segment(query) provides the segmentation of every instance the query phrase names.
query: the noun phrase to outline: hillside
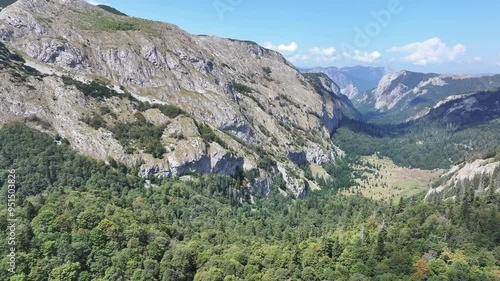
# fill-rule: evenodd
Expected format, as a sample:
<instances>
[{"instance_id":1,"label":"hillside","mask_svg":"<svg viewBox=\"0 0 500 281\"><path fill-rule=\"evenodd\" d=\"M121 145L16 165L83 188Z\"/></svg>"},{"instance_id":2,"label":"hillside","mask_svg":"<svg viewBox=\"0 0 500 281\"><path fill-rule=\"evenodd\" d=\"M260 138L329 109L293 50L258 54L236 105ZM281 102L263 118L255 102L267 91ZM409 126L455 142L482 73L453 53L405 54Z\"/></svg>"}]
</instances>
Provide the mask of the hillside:
<instances>
[{"instance_id":1,"label":"hillside","mask_svg":"<svg viewBox=\"0 0 500 281\"><path fill-rule=\"evenodd\" d=\"M322 95L279 53L263 48L252 42L204 36L192 36L174 25L118 15L79 0L20 0L0 11L0 37L10 51L18 53L28 65L43 74L38 78L29 74L24 78L27 82L15 83L8 72L2 78L0 121L41 120L45 126L34 126L61 136L82 153L104 160L111 158L130 167L136 167L142 176L178 176L188 173L216 173L234 175L238 169L258 175L248 188L267 194L276 179L283 179L294 194L302 195L306 192L307 184L298 165L310 163L321 164L334 160L342 152L332 145L330 136L342 118L341 108L336 108L334 94Z\"/></svg>"},{"instance_id":2,"label":"hillside","mask_svg":"<svg viewBox=\"0 0 500 281\"><path fill-rule=\"evenodd\" d=\"M304 76L309 83L314 87L316 91L324 96L331 98L334 102L336 108L341 111L343 118L348 118L361 119L362 115L359 113L350 100L346 95L340 93L339 86L327 75L323 73L305 73Z\"/></svg>"}]
</instances>

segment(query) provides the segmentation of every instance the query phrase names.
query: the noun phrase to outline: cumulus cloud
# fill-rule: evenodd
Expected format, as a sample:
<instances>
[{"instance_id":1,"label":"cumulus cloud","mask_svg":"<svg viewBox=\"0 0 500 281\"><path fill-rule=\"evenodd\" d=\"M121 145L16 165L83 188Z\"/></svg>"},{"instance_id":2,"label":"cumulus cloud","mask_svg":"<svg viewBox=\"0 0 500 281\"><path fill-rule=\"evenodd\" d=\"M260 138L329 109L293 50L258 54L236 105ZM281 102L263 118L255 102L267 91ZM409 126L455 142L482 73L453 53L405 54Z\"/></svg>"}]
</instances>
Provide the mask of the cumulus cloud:
<instances>
[{"instance_id":1,"label":"cumulus cloud","mask_svg":"<svg viewBox=\"0 0 500 281\"><path fill-rule=\"evenodd\" d=\"M311 54L316 55L328 56L332 56L335 55L336 51L335 48L331 47L325 48L314 47L310 49Z\"/></svg>"},{"instance_id":2,"label":"cumulus cloud","mask_svg":"<svg viewBox=\"0 0 500 281\"><path fill-rule=\"evenodd\" d=\"M286 58L293 63L302 63L307 62L312 58L308 55L304 54L295 54Z\"/></svg>"},{"instance_id":3,"label":"cumulus cloud","mask_svg":"<svg viewBox=\"0 0 500 281\"><path fill-rule=\"evenodd\" d=\"M309 54L313 61L319 63L333 61L337 59L336 53L336 49L333 47L322 48L318 47L314 47L310 49L309 50Z\"/></svg>"},{"instance_id":4,"label":"cumulus cloud","mask_svg":"<svg viewBox=\"0 0 500 281\"><path fill-rule=\"evenodd\" d=\"M395 46L389 49L389 51L394 52L404 53L409 54L402 59L416 65L426 65L430 63L434 63L449 62L453 61L461 55L465 54L465 46L461 44L458 44L452 47L449 47L437 37L432 38L421 42L416 42L408 44L404 46Z\"/></svg>"},{"instance_id":5,"label":"cumulus cloud","mask_svg":"<svg viewBox=\"0 0 500 281\"><path fill-rule=\"evenodd\" d=\"M362 52L359 50L354 50L352 56L350 53L346 52L343 53L344 57L353 59L354 60L359 62L370 63L374 62L375 61L381 57L381 53L377 51L367 52Z\"/></svg>"},{"instance_id":6,"label":"cumulus cloud","mask_svg":"<svg viewBox=\"0 0 500 281\"><path fill-rule=\"evenodd\" d=\"M262 45L266 48L271 49L277 51L281 53L289 54L294 52L297 50L298 46L296 42L291 42L291 43L287 45L283 44L277 45L278 46L272 44L271 42L266 42Z\"/></svg>"},{"instance_id":7,"label":"cumulus cloud","mask_svg":"<svg viewBox=\"0 0 500 281\"><path fill-rule=\"evenodd\" d=\"M476 57L473 58L473 60L479 62L477 61L481 61L481 57L476 56Z\"/></svg>"}]
</instances>

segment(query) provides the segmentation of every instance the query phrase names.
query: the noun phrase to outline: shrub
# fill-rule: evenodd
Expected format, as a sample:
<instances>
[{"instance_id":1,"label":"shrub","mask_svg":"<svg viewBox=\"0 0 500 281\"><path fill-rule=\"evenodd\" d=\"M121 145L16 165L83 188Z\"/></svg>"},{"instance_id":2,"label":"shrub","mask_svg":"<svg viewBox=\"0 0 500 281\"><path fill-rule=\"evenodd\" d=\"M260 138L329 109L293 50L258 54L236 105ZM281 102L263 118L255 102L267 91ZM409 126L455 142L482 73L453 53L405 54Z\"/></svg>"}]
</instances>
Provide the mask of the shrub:
<instances>
[{"instance_id":1,"label":"shrub","mask_svg":"<svg viewBox=\"0 0 500 281\"><path fill-rule=\"evenodd\" d=\"M108 98L115 96L120 96L117 92L111 89L99 82L93 81L87 84L76 80L72 78L67 76L63 76L62 78L64 85L73 85L86 96L88 96L99 99Z\"/></svg>"},{"instance_id":2,"label":"shrub","mask_svg":"<svg viewBox=\"0 0 500 281\"><path fill-rule=\"evenodd\" d=\"M106 128L106 123L104 119L98 114L93 113L95 114L85 116L85 117L81 119L81 121L87 124L96 130L100 128Z\"/></svg>"},{"instance_id":3,"label":"shrub","mask_svg":"<svg viewBox=\"0 0 500 281\"><path fill-rule=\"evenodd\" d=\"M269 68L271 67L262 67L263 72L267 75L269 76L272 72L273 71Z\"/></svg>"},{"instance_id":4,"label":"shrub","mask_svg":"<svg viewBox=\"0 0 500 281\"><path fill-rule=\"evenodd\" d=\"M235 91L242 93L249 93L253 91L253 89L243 84L237 83L238 82L233 82L233 86Z\"/></svg>"},{"instance_id":5,"label":"shrub","mask_svg":"<svg viewBox=\"0 0 500 281\"><path fill-rule=\"evenodd\" d=\"M162 105L158 107L163 114L170 118L174 118L180 115L185 114L185 111L173 105ZM155 107L154 105L153 107Z\"/></svg>"},{"instance_id":6,"label":"shrub","mask_svg":"<svg viewBox=\"0 0 500 281\"><path fill-rule=\"evenodd\" d=\"M165 129L165 125L158 125L156 126L146 121L142 123L138 121L134 123L119 123L110 129L113 133L115 137L125 148L128 153L133 153L135 144L146 153L153 155L153 157L161 159L166 150L161 142L161 137Z\"/></svg>"}]
</instances>

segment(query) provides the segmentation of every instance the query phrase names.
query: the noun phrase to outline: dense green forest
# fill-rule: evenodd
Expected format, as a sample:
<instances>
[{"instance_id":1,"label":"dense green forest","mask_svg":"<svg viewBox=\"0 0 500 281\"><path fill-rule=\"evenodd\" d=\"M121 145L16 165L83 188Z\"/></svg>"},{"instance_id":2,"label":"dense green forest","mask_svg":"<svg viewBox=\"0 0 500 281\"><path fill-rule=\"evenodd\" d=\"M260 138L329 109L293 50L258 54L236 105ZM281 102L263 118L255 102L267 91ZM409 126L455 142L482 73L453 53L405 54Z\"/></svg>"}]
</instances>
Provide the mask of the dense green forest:
<instances>
[{"instance_id":1,"label":"dense green forest","mask_svg":"<svg viewBox=\"0 0 500 281\"><path fill-rule=\"evenodd\" d=\"M419 196L404 199L395 204L378 202L359 196L342 196L337 193L338 187L352 180L345 163L331 163L326 168L336 176L330 181L325 181L322 191L310 192L303 200L281 195L275 191L265 198L255 197L246 192L243 177L192 176L188 178L142 179L135 176L137 170L112 161L108 164L75 154L64 140L19 125L6 125L0 131L0 184L1 188L0 239L7 242L8 213L7 204L8 176L14 168L16 177L16 274L7 272L9 245L1 243L2 261L1 280L101 281L106 280L367 280L500 280L500 228L499 195L491 192L476 198L467 188L456 200L426 202Z\"/></svg>"},{"instance_id":2,"label":"dense green forest","mask_svg":"<svg viewBox=\"0 0 500 281\"><path fill-rule=\"evenodd\" d=\"M377 152L392 159L397 165L425 169L448 168L453 164L463 161L471 157L485 156L497 146L500 138L500 119L491 120L472 126L460 126L450 123L446 124L425 120L403 124L391 125L376 125L350 119L344 119L332 138L333 142L349 154L361 156L373 155Z\"/></svg>"}]
</instances>

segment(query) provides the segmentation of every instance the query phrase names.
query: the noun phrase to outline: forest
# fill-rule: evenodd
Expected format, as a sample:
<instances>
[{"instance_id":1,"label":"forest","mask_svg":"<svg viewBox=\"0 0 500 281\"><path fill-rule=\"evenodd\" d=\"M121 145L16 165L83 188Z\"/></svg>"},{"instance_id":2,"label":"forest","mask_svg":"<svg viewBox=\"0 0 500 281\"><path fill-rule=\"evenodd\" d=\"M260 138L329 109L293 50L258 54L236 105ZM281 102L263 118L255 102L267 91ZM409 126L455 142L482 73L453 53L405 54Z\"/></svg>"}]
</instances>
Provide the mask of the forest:
<instances>
[{"instance_id":1,"label":"forest","mask_svg":"<svg viewBox=\"0 0 500 281\"><path fill-rule=\"evenodd\" d=\"M311 192L303 199L282 195L275 189L267 198L249 194L245 178L211 175L156 179L137 178L137 169L112 161L104 162L79 155L57 136L48 135L19 124L10 124L0 128L0 195L2 203L0 209L0 239L7 242L9 172L16 170L16 264L15 275L5 270L0 271L0 280L32 281L181 280L420 280L478 281L500 280L500 195L491 191L477 196L472 192L473 186L466 186L456 199L426 201L419 195L393 202L379 202L358 195L346 196L339 194L339 189L346 188L352 180L348 161L329 163L325 168L335 176L323 182L322 190ZM3 269L7 267L9 247L6 242L0 245Z\"/></svg>"},{"instance_id":2,"label":"forest","mask_svg":"<svg viewBox=\"0 0 500 281\"><path fill-rule=\"evenodd\" d=\"M332 138L333 142L343 150L352 155L361 156L368 156L377 153L390 158L397 164L401 166L425 169L448 168L452 165L462 162L470 158L485 157L494 152L500 138L500 119L484 122L472 127L458 127L449 123L445 124L434 121L424 120L402 124L388 125L371 124L352 119L344 119Z\"/></svg>"}]
</instances>

